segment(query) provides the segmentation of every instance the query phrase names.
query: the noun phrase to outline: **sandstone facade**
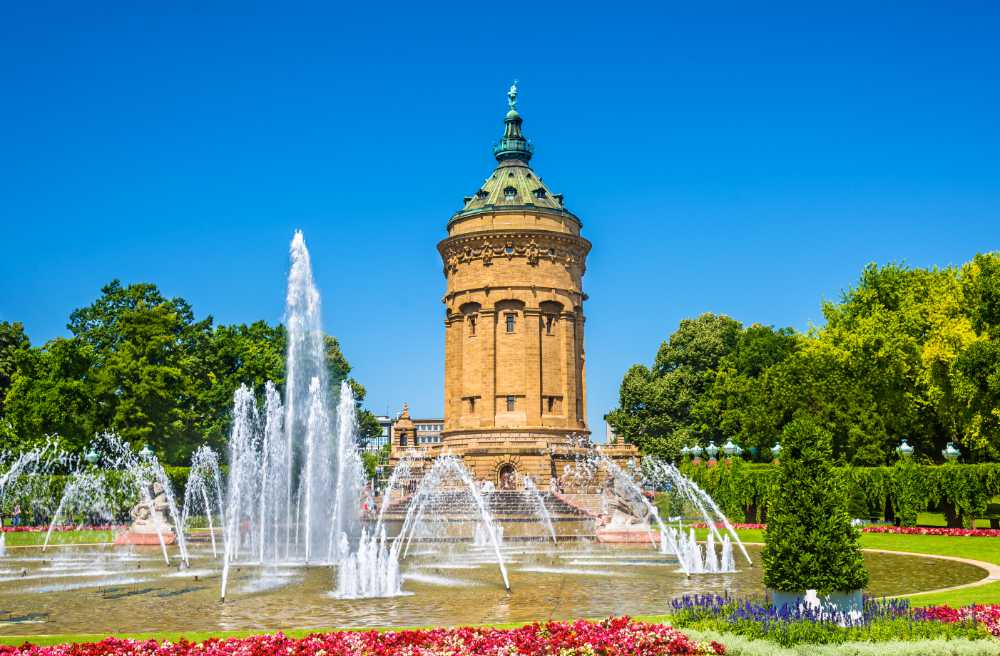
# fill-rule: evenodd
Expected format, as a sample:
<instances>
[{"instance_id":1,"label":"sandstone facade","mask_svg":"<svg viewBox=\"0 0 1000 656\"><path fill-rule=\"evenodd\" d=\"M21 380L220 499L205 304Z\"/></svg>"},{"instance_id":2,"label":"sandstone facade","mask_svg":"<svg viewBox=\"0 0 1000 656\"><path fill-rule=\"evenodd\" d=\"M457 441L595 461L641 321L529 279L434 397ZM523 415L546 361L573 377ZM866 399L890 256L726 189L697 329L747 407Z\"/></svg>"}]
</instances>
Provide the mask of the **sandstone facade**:
<instances>
[{"instance_id":1,"label":"sandstone facade","mask_svg":"<svg viewBox=\"0 0 1000 656\"><path fill-rule=\"evenodd\" d=\"M447 237L438 244L445 278L445 397L443 443L418 450L429 458L446 452L461 456L478 480L491 480L500 488L516 487L523 475L530 475L538 486L548 486L573 459L590 452L586 410L585 327L583 278L591 245L581 234L582 221L566 208L561 194L553 194L529 165L533 149L521 133L522 120L516 109L516 89L512 88L504 135L493 150L499 165L447 224ZM395 439L391 450L395 461L406 449Z\"/></svg>"}]
</instances>

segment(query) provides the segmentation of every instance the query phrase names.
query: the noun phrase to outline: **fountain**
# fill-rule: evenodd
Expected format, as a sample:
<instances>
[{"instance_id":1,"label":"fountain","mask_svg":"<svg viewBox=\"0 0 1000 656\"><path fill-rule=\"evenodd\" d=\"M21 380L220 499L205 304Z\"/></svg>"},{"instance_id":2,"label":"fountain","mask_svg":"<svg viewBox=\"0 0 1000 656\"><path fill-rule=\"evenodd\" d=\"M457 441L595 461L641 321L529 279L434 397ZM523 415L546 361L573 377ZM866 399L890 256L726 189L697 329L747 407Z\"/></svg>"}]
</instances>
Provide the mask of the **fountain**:
<instances>
[{"instance_id":1,"label":"fountain","mask_svg":"<svg viewBox=\"0 0 1000 656\"><path fill-rule=\"evenodd\" d=\"M730 542L735 542L748 564L752 566L752 561L731 523L712 498L695 483L685 476L672 464L654 457L645 457L642 462L642 468L646 479L653 487L670 491L679 499L684 500L696 509L699 516L709 529L713 540L723 542L717 528L720 523L725 527Z\"/></svg>"},{"instance_id":2,"label":"fountain","mask_svg":"<svg viewBox=\"0 0 1000 656\"><path fill-rule=\"evenodd\" d=\"M593 458L595 471L605 471L605 477L602 498L607 522L597 530L598 541L613 542L633 542L644 540L656 545L658 538L666 529L657 510L646 497L643 490L635 479L627 473L613 460L602 455L598 455ZM654 533L650 519L657 524L659 531Z\"/></svg>"},{"instance_id":3,"label":"fountain","mask_svg":"<svg viewBox=\"0 0 1000 656\"><path fill-rule=\"evenodd\" d=\"M320 297L313 280L311 263L302 233L296 231L290 250L291 261L286 298L287 355L284 400L270 381L265 385L262 414L253 390L243 385L234 394L233 424L229 440L229 469L226 491L221 597L225 600L231 562L241 561L273 566L284 563L332 564L340 558L341 535L357 538L361 530L361 501L365 480L356 444L356 406L351 387L343 380L331 395L326 360L326 341L320 322ZM331 410L334 397L337 403L336 421Z\"/></svg>"},{"instance_id":4,"label":"fountain","mask_svg":"<svg viewBox=\"0 0 1000 656\"><path fill-rule=\"evenodd\" d=\"M170 522L177 526L180 516L169 479L154 453L147 450L137 455L128 444L111 432L96 437L88 449L106 463L106 468L97 468L90 464L78 464L70 476L48 527L42 550L47 550L54 529L62 520L80 517L110 523L120 514L124 504L139 501L131 506L132 524L128 530L117 534L115 544L160 545L165 562L169 563L167 545L177 542L181 564L187 564L189 560L183 531L174 532Z\"/></svg>"},{"instance_id":5,"label":"fountain","mask_svg":"<svg viewBox=\"0 0 1000 656\"><path fill-rule=\"evenodd\" d=\"M553 525L551 516L545 504L543 497L530 476L524 475L523 482L526 493L531 497L535 512L538 517L540 522L545 526L553 542L557 544L557 536Z\"/></svg>"},{"instance_id":6,"label":"fountain","mask_svg":"<svg viewBox=\"0 0 1000 656\"><path fill-rule=\"evenodd\" d=\"M414 494L407 502L405 515L396 538L401 544L405 541L404 558L416 533L415 529L428 510L432 511L435 519L441 522L445 529L449 527L448 517L476 517L476 525L481 525L485 536L484 545L492 548L505 588L510 591L509 577L501 551L499 532L478 485L459 458L445 455L435 459L420 481Z\"/></svg>"},{"instance_id":7,"label":"fountain","mask_svg":"<svg viewBox=\"0 0 1000 656\"><path fill-rule=\"evenodd\" d=\"M335 598L346 599L398 596L402 594L400 570L398 555L399 541L394 541L391 545L387 545L385 530L370 536L364 529L355 552L349 554L338 563L336 589L333 595Z\"/></svg>"},{"instance_id":8,"label":"fountain","mask_svg":"<svg viewBox=\"0 0 1000 656\"><path fill-rule=\"evenodd\" d=\"M0 513L16 504L27 502L34 506L44 497L48 484L48 477L56 471L76 466L77 460L60 448L55 440L47 437L43 444L16 454L0 450L0 467L4 467L0 478ZM0 529L0 558L4 555L6 548L5 533Z\"/></svg>"},{"instance_id":9,"label":"fountain","mask_svg":"<svg viewBox=\"0 0 1000 656\"><path fill-rule=\"evenodd\" d=\"M502 547L504 531L503 526L498 524L494 526L492 536L489 530L483 522L476 522L474 530L472 544L474 547L481 548L490 547L494 541L498 542Z\"/></svg>"},{"instance_id":10,"label":"fountain","mask_svg":"<svg viewBox=\"0 0 1000 656\"><path fill-rule=\"evenodd\" d=\"M194 452L180 516L163 468L151 453L138 454L112 434L99 437L83 462L49 447L16 455L0 451L0 508L32 496L35 483L49 483L48 473L69 474L42 548L9 549L0 573L0 602L11 617L30 617L39 607L57 610L39 621L48 632L68 631L241 629L340 624L347 615L366 625L530 620L542 616L599 616L622 612L623 598L634 613L658 613L666 596L717 592L721 584L736 595L761 593L760 570L736 567L736 547L750 563L747 551L712 498L670 464L653 458L643 458L641 476L620 450L592 450L586 436L578 436L557 462L575 462L541 489L535 479L521 475L521 490L509 489L511 461L496 460L496 481L476 481L459 457L418 450L393 456L394 466L376 512L364 497L367 490L356 442L356 404L348 383L328 380L325 337L320 326L320 303L304 238L297 232L291 244L286 306L287 348L286 381L282 391L269 381L261 390L243 386L234 392L232 424L226 451L219 455L206 446ZM59 523L114 522L131 509L134 521L122 548L80 544L51 556L43 553ZM893 566L893 576L875 594L915 592ZM188 553L186 534L203 517L209 539L194 540ZM177 597L171 613L148 613L151 602ZM230 588L248 593L218 611ZM659 510L647 495L652 488L664 494ZM28 632L9 619L0 618L6 630ZM695 524L709 527L704 542L697 541ZM528 582L511 593L511 577ZM219 458L227 460L226 476L221 476ZM179 560L191 569L170 566Z\"/></svg>"},{"instance_id":11,"label":"fountain","mask_svg":"<svg viewBox=\"0 0 1000 656\"><path fill-rule=\"evenodd\" d=\"M224 501L218 455L211 447L204 445L193 454L185 489L180 530L185 532L189 530L190 518L200 510L206 520L213 556L218 556L215 531L214 516L218 516L224 526L225 520L223 505Z\"/></svg>"},{"instance_id":12,"label":"fountain","mask_svg":"<svg viewBox=\"0 0 1000 656\"><path fill-rule=\"evenodd\" d=\"M668 528L668 539L674 544L681 571L686 574L705 574L732 573L736 571L731 540L728 535L723 536L721 546L721 557L716 549L714 535L709 532L703 550L695 538L694 529L690 529L686 538L682 531L678 532L672 528Z\"/></svg>"}]
</instances>

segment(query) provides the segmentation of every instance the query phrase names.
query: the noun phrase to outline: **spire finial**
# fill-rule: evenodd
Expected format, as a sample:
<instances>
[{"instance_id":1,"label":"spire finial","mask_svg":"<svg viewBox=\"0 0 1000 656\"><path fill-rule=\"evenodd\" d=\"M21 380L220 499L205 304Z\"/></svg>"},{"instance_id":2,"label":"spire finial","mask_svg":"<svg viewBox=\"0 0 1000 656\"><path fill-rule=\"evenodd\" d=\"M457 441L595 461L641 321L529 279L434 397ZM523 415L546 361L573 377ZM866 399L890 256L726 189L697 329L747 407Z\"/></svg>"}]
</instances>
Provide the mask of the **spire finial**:
<instances>
[{"instance_id":1,"label":"spire finial","mask_svg":"<svg viewBox=\"0 0 1000 656\"><path fill-rule=\"evenodd\" d=\"M498 161L509 160L519 160L526 163L530 160L533 148L521 132L522 119L516 109L518 91L516 79L508 90L507 94L509 109L505 117L505 129L503 137L494 147L494 154Z\"/></svg>"}]
</instances>

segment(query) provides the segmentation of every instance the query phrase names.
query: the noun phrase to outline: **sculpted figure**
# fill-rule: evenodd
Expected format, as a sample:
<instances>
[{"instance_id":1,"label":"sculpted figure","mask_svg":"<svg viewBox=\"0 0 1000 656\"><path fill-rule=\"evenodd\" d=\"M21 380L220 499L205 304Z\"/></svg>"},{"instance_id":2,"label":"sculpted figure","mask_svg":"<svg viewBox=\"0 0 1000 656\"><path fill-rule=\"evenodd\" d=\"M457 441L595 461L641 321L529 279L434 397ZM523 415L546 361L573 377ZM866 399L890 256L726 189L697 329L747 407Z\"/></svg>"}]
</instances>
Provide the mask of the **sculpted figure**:
<instances>
[{"instance_id":1,"label":"sculpted figure","mask_svg":"<svg viewBox=\"0 0 1000 656\"><path fill-rule=\"evenodd\" d=\"M631 502L627 491L623 489L621 484L612 476L608 476L604 482L601 493L602 499L602 505L605 525L623 527L646 523L649 513L644 504Z\"/></svg>"},{"instance_id":2,"label":"sculpted figure","mask_svg":"<svg viewBox=\"0 0 1000 656\"><path fill-rule=\"evenodd\" d=\"M164 487L160 482L154 482L149 490L149 501L142 500L130 509L130 515L133 521L129 531L137 533L156 533L158 526L161 533L172 533L173 529L167 520L167 514L169 504Z\"/></svg>"}]
</instances>

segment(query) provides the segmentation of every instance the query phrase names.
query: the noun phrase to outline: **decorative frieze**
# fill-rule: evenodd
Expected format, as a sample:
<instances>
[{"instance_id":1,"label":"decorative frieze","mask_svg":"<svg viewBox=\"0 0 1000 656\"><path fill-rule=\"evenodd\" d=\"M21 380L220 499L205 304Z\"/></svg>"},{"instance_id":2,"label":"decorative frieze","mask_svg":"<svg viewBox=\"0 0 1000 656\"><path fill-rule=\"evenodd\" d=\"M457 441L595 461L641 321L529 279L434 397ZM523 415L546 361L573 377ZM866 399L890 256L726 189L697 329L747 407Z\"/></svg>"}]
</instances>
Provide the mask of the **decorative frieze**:
<instances>
[{"instance_id":1,"label":"decorative frieze","mask_svg":"<svg viewBox=\"0 0 1000 656\"><path fill-rule=\"evenodd\" d=\"M473 235L448 238L439 247L445 266L445 276L456 271L460 265L478 261L487 267L491 266L496 258L505 258L509 261L515 258L525 258L530 266L537 266L541 260L548 260L553 263L559 262L571 269L582 267L578 274L582 275L585 257L591 245L585 240L578 237L553 233L530 232L504 233L493 232L486 235Z\"/></svg>"}]
</instances>

